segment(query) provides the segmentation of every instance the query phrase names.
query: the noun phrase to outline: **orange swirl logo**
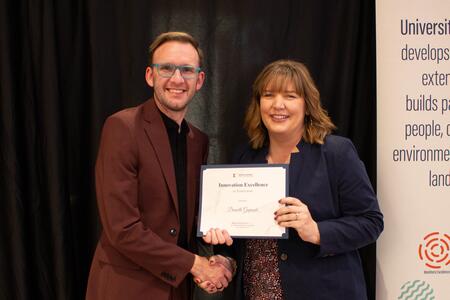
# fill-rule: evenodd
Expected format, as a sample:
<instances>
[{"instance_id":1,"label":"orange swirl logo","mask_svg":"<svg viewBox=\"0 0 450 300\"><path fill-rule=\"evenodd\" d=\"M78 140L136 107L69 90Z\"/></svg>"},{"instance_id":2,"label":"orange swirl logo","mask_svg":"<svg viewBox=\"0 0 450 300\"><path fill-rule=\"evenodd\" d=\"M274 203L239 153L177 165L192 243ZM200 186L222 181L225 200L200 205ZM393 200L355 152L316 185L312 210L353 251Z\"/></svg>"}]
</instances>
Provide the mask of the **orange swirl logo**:
<instances>
[{"instance_id":1,"label":"orange swirl logo","mask_svg":"<svg viewBox=\"0 0 450 300\"><path fill-rule=\"evenodd\" d=\"M439 269L450 264L450 236L446 234L441 234L438 232L432 232L424 237L422 244L419 245L419 256L420 260L424 261L426 266L432 269Z\"/></svg>"}]
</instances>

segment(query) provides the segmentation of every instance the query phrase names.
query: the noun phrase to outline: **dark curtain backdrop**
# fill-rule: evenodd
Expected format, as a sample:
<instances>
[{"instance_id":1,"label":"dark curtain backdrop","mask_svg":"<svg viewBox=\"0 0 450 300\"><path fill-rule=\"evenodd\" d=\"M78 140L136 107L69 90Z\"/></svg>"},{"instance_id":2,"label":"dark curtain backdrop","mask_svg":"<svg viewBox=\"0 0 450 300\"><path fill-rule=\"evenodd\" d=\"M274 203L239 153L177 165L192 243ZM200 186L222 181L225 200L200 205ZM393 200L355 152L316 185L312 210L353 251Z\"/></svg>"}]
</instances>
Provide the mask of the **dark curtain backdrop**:
<instances>
[{"instance_id":1,"label":"dark curtain backdrop","mask_svg":"<svg viewBox=\"0 0 450 300\"><path fill-rule=\"evenodd\" d=\"M210 163L226 163L235 146L246 139L241 127L253 80L264 65L281 57L302 60L310 69L321 92L323 103L338 127L337 133L353 140L374 184L376 168L375 39L375 1L345 0L222 1L198 0L194 1L52 0L0 0L0 189L0 299L83 299L90 263L100 230L94 191L93 171L101 128L106 117L120 109L143 102L152 94L144 79L149 42L162 31L175 30L191 32L200 42L205 53L206 84L191 105L187 118L211 136ZM374 299L375 281L375 246L371 245L361 250L364 264L370 299Z\"/></svg>"}]
</instances>

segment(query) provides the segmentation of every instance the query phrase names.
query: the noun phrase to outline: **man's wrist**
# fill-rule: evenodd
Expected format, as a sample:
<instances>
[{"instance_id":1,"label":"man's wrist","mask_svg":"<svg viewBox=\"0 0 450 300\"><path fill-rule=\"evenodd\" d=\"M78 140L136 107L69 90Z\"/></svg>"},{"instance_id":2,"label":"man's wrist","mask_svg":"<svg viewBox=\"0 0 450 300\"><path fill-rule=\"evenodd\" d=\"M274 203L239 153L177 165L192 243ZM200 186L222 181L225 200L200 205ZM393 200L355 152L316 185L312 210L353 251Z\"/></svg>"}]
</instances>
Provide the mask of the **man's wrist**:
<instances>
[{"instance_id":1,"label":"man's wrist","mask_svg":"<svg viewBox=\"0 0 450 300\"><path fill-rule=\"evenodd\" d=\"M190 273L195 276L198 276L200 274L201 270L201 263L202 265L201 259L203 259L199 256L195 254L195 256L192 268L191 267Z\"/></svg>"}]
</instances>

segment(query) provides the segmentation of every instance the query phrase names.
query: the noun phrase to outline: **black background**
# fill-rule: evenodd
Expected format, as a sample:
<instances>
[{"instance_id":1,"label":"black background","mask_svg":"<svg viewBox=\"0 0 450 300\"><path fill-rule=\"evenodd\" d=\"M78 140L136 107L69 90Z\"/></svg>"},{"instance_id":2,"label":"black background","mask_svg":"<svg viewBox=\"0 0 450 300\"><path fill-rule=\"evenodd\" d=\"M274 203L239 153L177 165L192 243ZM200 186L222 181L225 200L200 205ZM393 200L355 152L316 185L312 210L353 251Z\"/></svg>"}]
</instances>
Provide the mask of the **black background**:
<instances>
[{"instance_id":1,"label":"black background","mask_svg":"<svg viewBox=\"0 0 450 300\"><path fill-rule=\"evenodd\" d=\"M187 31L199 40L205 54L206 83L191 104L187 118L210 136L210 163L226 163L235 146L246 139L242 126L243 116L249 100L253 80L266 64L279 58L289 58L302 61L309 67L322 95L322 101L338 128L337 133L353 140L374 184L376 175L375 1L343 0L214 1L206 0L187 1L59 0L0 0L0 200L0 299L83 299L90 263L100 230L94 191L93 171L101 127L107 116L125 107L137 105L150 97L151 90L144 81L148 44L160 33L166 31ZM364 264L370 299L375 299L375 246L371 245L361 250Z\"/></svg>"}]
</instances>

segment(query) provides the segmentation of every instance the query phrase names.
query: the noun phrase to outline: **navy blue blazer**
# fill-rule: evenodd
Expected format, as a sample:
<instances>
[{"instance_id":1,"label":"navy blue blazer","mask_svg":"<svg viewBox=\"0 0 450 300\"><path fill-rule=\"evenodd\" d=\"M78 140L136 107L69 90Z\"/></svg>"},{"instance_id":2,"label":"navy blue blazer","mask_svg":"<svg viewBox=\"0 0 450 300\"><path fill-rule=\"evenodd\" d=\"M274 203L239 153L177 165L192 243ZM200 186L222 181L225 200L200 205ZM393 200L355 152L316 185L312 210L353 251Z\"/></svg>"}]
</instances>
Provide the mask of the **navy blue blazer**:
<instances>
[{"instance_id":1,"label":"navy blue blazer","mask_svg":"<svg viewBox=\"0 0 450 300\"><path fill-rule=\"evenodd\" d=\"M383 216L380 211L378 203L364 166L357 154L355 147L349 139L331 135L325 139L324 145L312 144L301 141L298 146L299 152L292 154L289 169L289 196L296 197L307 205L314 220L318 223L321 239L321 245L315 245L302 241L294 229L289 229L289 239L278 241L279 266L283 291L285 299L335 299L358 300L367 299L364 277L358 249L375 241L383 230ZM238 271L236 275L236 290L235 299L243 299L242 271L245 254L245 239L234 239L233 250L238 266ZM235 156L235 163L248 164L253 163L266 163L267 147L255 150L248 147Z\"/></svg>"}]
</instances>

